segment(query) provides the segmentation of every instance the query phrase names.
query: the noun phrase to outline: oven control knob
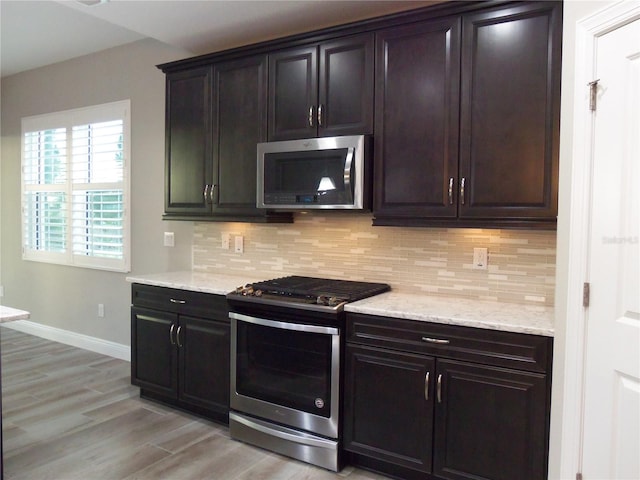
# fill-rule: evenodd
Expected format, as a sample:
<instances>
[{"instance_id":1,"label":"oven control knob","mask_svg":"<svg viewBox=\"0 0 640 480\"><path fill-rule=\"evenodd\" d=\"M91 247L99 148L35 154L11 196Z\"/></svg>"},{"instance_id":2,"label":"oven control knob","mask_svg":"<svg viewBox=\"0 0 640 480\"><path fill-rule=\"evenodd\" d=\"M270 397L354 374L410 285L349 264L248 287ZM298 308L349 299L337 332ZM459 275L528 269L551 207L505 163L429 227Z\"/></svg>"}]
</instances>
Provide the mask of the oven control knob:
<instances>
[{"instance_id":1,"label":"oven control knob","mask_svg":"<svg viewBox=\"0 0 640 480\"><path fill-rule=\"evenodd\" d=\"M324 406L324 400L321 398L316 398L314 403L317 408L322 409Z\"/></svg>"}]
</instances>

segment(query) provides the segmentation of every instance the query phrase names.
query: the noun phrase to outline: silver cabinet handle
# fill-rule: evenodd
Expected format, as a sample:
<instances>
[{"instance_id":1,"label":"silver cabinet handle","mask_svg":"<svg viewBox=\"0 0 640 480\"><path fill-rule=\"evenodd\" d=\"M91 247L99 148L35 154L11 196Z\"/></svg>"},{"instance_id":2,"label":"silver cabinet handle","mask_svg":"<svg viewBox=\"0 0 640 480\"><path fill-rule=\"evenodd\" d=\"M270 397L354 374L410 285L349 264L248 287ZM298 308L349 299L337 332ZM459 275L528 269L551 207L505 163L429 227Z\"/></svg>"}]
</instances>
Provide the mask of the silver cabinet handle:
<instances>
[{"instance_id":1,"label":"silver cabinet handle","mask_svg":"<svg viewBox=\"0 0 640 480\"><path fill-rule=\"evenodd\" d=\"M426 401L430 400L429 399L429 386L430 372L427 371L425 377L425 381L424 396Z\"/></svg>"},{"instance_id":2,"label":"silver cabinet handle","mask_svg":"<svg viewBox=\"0 0 640 480\"><path fill-rule=\"evenodd\" d=\"M203 195L205 204L208 203L209 185L210 184L206 184L204 190Z\"/></svg>"},{"instance_id":3,"label":"silver cabinet handle","mask_svg":"<svg viewBox=\"0 0 640 480\"><path fill-rule=\"evenodd\" d=\"M460 196L461 204L464 205L465 203L465 177L462 177L461 181L460 190Z\"/></svg>"},{"instance_id":4,"label":"silver cabinet handle","mask_svg":"<svg viewBox=\"0 0 640 480\"><path fill-rule=\"evenodd\" d=\"M176 341L179 348L180 346L180 349L183 345L180 342L180 335L182 328L182 326L179 326L176 333Z\"/></svg>"},{"instance_id":5,"label":"silver cabinet handle","mask_svg":"<svg viewBox=\"0 0 640 480\"><path fill-rule=\"evenodd\" d=\"M437 378L437 401L438 403L442 403L442 374L439 374Z\"/></svg>"},{"instance_id":6,"label":"silver cabinet handle","mask_svg":"<svg viewBox=\"0 0 640 480\"><path fill-rule=\"evenodd\" d=\"M314 127L314 106L310 106L309 109L309 114L308 119L309 127Z\"/></svg>"},{"instance_id":7,"label":"silver cabinet handle","mask_svg":"<svg viewBox=\"0 0 640 480\"><path fill-rule=\"evenodd\" d=\"M213 184L210 189L209 198L209 203L213 204L214 203L215 193L218 186L215 184Z\"/></svg>"},{"instance_id":8,"label":"silver cabinet handle","mask_svg":"<svg viewBox=\"0 0 640 480\"><path fill-rule=\"evenodd\" d=\"M171 345L175 345L175 343L173 335L175 327L175 324L172 323L170 329L170 341Z\"/></svg>"},{"instance_id":9,"label":"silver cabinet handle","mask_svg":"<svg viewBox=\"0 0 640 480\"><path fill-rule=\"evenodd\" d=\"M318 106L317 118L318 126L322 127L323 125L323 120L322 122L323 116L323 106L321 105Z\"/></svg>"},{"instance_id":10,"label":"silver cabinet handle","mask_svg":"<svg viewBox=\"0 0 640 480\"><path fill-rule=\"evenodd\" d=\"M448 191L448 196L449 204L452 205L453 203L453 192L454 178L452 177L451 176L449 180Z\"/></svg>"},{"instance_id":11,"label":"silver cabinet handle","mask_svg":"<svg viewBox=\"0 0 640 480\"><path fill-rule=\"evenodd\" d=\"M186 304L186 301L184 300L180 300L172 298L170 298L170 302L176 304Z\"/></svg>"},{"instance_id":12,"label":"silver cabinet handle","mask_svg":"<svg viewBox=\"0 0 640 480\"><path fill-rule=\"evenodd\" d=\"M446 339L439 339L428 337L421 337L422 341L429 343L438 344L450 344L450 340Z\"/></svg>"}]
</instances>

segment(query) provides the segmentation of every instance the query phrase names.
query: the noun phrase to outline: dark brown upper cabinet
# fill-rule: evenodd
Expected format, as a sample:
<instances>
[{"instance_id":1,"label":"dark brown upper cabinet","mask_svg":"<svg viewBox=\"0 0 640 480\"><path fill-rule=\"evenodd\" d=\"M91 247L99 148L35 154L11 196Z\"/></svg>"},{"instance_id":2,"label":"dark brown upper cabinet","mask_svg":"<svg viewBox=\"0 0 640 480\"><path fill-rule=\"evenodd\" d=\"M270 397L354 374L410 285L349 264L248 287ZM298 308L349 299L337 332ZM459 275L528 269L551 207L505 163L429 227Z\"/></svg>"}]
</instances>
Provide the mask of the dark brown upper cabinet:
<instances>
[{"instance_id":1,"label":"dark brown upper cabinet","mask_svg":"<svg viewBox=\"0 0 640 480\"><path fill-rule=\"evenodd\" d=\"M384 30L377 34L376 95L374 162L374 208L375 222L382 224L382 220L402 223L410 219L434 217L455 218L458 212L453 199L453 187L449 188L449 178L457 176L459 124L460 18L456 17Z\"/></svg>"},{"instance_id":2,"label":"dark brown upper cabinet","mask_svg":"<svg viewBox=\"0 0 640 480\"><path fill-rule=\"evenodd\" d=\"M280 221L292 218L289 214L279 214L256 208L256 147L257 143L266 141L267 133L267 60L264 54L216 64L213 70L213 175L210 197L213 215L219 217L263 221L275 220Z\"/></svg>"},{"instance_id":3,"label":"dark brown upper cabinet","mask_svg":"<svg viewBox=\"0 0 640 480\"><path fill-rule=\"evenodd\" d=\"M166 149L165 182L165 219L209 221L292 222L291 215L256 208L256 143L266 140L267 109L267 56L258 55L167 75Z\"/></svg>"},{"instance_id":4,"label":"dark brown upper cabinet","mask_svg":"<svg viewBox=\"0 0 640 480\"><path fill-rule=\"evenodd\" d=\"M209 213L210 209L205 190L212 176L211 147L211 98L212 70L209 66L167 74L166 80L165 175L165 215L182 215L186 214L203 215Z\"/></svg>"},{"instance_id":5,"label":"dark brown upper cabinet","mask_svg":"<svg viewBox=\"0 0 640 480\"><path fill-rule=\"evenodd\" d=\"M515 218L555 221L557 212L561 40L561 6L557 3L540 2L466 15L463 20L462 74L459 210L460 218Z\"/></svg>"},{"instance_id":6,"label":"dark brown upper cabinet","mask_svg":"<svg viewBox=\"0 0 640 480\"><path fill-rule=\"evenodd\" d=\"M561 2L523 2L438 20L422 22L378 32L376 42L376 122L374 196L374 225L555 228L557 211L561 36Z\"/></svg>"},{"instance_id":7,"label":"dark brown upper cabinet","mask_svg":"<svg viewBox=\"0 0 640 480\"><path fill-rule=\"evenodd\" d=\"M373 133L373 34L363 34L339 39L315 45L285 50L269 54L269 140L284 140L314 137Z\"/></svg>"},{"instance_id":8,"label":"dark brown upper cabinet","mask_svg":"<svg viewBox=\"0 0 640 480\"><path fill-rule=\"evenodd\" d=\"M167 75L165 218L218 221L291 222L291 215L255 209L255 147L258 142L341 135L374 134L373 225L445 227L555 228L557 215L562 2L446 2L430 7L159 65Z\"/></svg>"}]
</instances>

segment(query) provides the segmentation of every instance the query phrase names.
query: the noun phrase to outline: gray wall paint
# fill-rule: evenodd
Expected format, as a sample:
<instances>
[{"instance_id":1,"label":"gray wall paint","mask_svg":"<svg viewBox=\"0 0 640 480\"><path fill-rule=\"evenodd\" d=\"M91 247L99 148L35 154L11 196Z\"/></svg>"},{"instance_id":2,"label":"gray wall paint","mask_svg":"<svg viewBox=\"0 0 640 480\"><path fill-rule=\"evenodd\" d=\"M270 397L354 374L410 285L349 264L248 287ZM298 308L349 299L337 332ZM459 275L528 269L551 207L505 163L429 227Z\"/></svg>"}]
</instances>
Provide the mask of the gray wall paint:
<instances>
[{"instance_id":1,"label":"gray wall paint","mask_svg":"<svg viewBox=\"0 0 640 480\"><path fill-rule=\"evenodd\" d=\"M6 291L1 304L31 311L30 321L130 346L130 286L125 279L127 274L23 261L21 257L20 200L20 133L22 117L126 99L131 99L132 251L132 274L191 269L192 222L167 222L162 220L164 180L164 74L154 65L190 56L187 52L174 49L154 40L143 40L102 52L3 78L1 88L0 237L0 283ZM177 245L171 249L163 246L163 231L175 231ZM98 303L105 305L105 318L97 318Z\"/></svg>"}]
</instances>

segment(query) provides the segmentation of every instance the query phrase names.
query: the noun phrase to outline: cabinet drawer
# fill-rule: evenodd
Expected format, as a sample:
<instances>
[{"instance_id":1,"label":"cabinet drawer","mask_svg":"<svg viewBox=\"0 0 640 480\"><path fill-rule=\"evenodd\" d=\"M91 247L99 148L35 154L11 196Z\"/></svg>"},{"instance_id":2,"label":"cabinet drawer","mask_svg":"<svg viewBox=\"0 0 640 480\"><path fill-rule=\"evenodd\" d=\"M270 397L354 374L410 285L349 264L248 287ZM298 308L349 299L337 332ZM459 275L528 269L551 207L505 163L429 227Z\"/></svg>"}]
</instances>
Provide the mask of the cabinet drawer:
<instances>
[{"instance_id":1,"label":"cabinet drawer","mask_svg":"<svg viewBox=\"0 0 640 480\"><path fill-rule=\"evenodd\" d=\"M135 306L157 309L162 311L213 319L220 321L228 322L228 308L225 296L199 292L138 284L132 284L132 304Z\"/></svg>"},{"instance_id":2,"label":"cabinet drawer","mask_svg":"<svg viewBox=\"0 0 640 480\"><path fill-rule=\"evenodd\" d=\"M347 343L379 346L401 351L421 353L440 357L464 360L482 364L513 368L521 370L546 373L550 370L552 355L552 339L548 337L468 327L447 325L426 322L347 313Z\"/></svg>"}]
</instances>

